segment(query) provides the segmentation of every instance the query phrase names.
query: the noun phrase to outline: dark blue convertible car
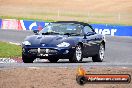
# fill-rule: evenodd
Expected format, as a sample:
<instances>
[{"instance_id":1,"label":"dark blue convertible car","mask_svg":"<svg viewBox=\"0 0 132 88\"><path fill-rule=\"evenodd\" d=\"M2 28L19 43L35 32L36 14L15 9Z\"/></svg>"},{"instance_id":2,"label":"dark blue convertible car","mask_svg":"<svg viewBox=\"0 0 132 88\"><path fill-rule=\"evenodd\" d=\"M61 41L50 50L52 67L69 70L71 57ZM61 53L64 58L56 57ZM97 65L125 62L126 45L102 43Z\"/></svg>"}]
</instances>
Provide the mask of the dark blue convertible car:
<instances>
[{"instance_id":1,"label":"dark blue convertible car","mask_svg":"<svg viewBox=\"0 0 132 88\"><path fill-rule=\"evenodd\" d=\"M105 38L103 35L95 33L95 32L91 25L87 24L87 23L72 21L58 21L60 22L55 22L51 23L43 28L41 31L35 33L35 35L30 36L26 37L26 38L22 44L22 59L24 63L33 63L33 61L37 58L43 59L47 59L51 62L56 62L60 59L69 59L70 62L79 62L83 60L83 58L92 57L93 62L102 62L104 58L105 44Z\"/></svg>"}]
</instances>

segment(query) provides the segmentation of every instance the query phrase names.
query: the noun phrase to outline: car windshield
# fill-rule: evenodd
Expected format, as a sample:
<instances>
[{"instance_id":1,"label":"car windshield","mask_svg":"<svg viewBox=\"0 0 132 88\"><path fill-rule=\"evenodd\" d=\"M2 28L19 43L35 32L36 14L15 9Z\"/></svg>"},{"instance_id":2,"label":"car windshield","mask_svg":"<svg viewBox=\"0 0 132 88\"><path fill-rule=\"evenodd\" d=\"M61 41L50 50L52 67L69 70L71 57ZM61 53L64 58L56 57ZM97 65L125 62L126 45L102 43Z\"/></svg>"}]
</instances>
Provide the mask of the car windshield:
<instances>
[{"instance_id":1,"label":"car windshield","mask_svg":"<svg viewBox=\"0 0 132 88\"><path fill-rule=\"evenodd\" d=\"M78 35L82 34L82 26L78 24L68 23L52 23L48 25L43 28L39 33L40 34L44 35L43 34L45 35L48 34L46 35L51 34L56 34L69 35Z\"/></svg>"}]
</instances>

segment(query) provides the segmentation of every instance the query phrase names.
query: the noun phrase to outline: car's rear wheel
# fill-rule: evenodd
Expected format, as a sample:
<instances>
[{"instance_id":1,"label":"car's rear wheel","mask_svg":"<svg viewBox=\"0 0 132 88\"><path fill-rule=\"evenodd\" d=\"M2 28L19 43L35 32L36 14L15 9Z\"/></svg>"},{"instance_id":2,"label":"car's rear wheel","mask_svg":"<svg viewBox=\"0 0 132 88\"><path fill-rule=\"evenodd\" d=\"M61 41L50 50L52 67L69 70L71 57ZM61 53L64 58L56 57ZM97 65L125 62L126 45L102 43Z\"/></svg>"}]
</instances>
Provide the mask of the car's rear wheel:
<instances>
[{"instance_id":1,"label":"car's rear wheel","mask_svg":"<svg viewBox=\"0 0 132 88\"><path fill-rule=\"evenodd\" d=\"M56 63L59 59L60 58L49 58L48 60L52 63Z\"/></svg>"},{"instance_id":2,"label":"car's rear wheel","mask_svg":"<svg viewBox=\"0 0 132 88\"><path fill-rule=\"evenodd\" d=\"M96 55L92 57L93 62L102 62L104 59L104 55L105 49L103 44L100 44L100 48L99 49L98 54L96 54Z\"/></svg>"},{"instance_id":3,"label":"car's rear wheel","mask_svg":"<svg viewBox=\"0 0 132 88\"><path fill-rule=\"evenodd\" d=\"M36 59L33 57L29 57L23 54L22 55L22 59L24 63L34 63L32 62Z\"/></svg>"},{"instance_id":4,"label":"car's rear wheel","mask_svg":"<svg viewBox=\"0 0 132 88\"><path fill-rule=\"evenodd\" d=\"M75 49L75 52L73 57L68 60L73 63L75 62L79 62L82 61L82 49L81 45L77 45Z\"/></svg>"}]
</instances>

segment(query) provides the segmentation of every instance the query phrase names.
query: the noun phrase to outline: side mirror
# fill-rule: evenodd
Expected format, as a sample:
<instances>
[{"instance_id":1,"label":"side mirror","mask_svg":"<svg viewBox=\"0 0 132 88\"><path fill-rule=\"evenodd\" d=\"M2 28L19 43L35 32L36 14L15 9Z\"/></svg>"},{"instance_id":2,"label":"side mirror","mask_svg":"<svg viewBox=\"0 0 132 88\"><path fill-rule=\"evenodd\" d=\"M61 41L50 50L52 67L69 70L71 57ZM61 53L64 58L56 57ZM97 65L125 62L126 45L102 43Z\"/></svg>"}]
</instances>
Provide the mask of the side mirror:
<instances>
[{"instance_id":1,"label":"side mirror","mask_svg":"<svg viewBox=\"0 0 132 88\"><path fill-rule=\"evenodd\" d=\"M32 31L36 34L38 34L39 30L34 30Z\"/></svg>"}]
</instances>

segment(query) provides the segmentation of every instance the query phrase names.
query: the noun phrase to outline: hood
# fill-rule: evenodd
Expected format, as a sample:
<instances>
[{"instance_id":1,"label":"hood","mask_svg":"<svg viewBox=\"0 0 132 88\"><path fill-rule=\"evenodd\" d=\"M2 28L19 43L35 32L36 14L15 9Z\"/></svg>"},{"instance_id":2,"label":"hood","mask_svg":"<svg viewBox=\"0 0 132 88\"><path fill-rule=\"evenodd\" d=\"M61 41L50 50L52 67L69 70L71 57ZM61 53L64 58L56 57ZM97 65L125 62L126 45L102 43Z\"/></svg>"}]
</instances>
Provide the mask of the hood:
<instances>
[{"instance_id":1,"label":"hood","mask_svg":"<svg viewBox=\"0 0 132 88\"><path fill-rule=\"evenodd\" d=\"M56 45L62 42L67 41L71 38L66 35L31 35L33 36L28 36L25 40L25 41L29 41L31 44L31 46L39 46L52 47L56 47Z\"/></svg>"}]
</instances>

